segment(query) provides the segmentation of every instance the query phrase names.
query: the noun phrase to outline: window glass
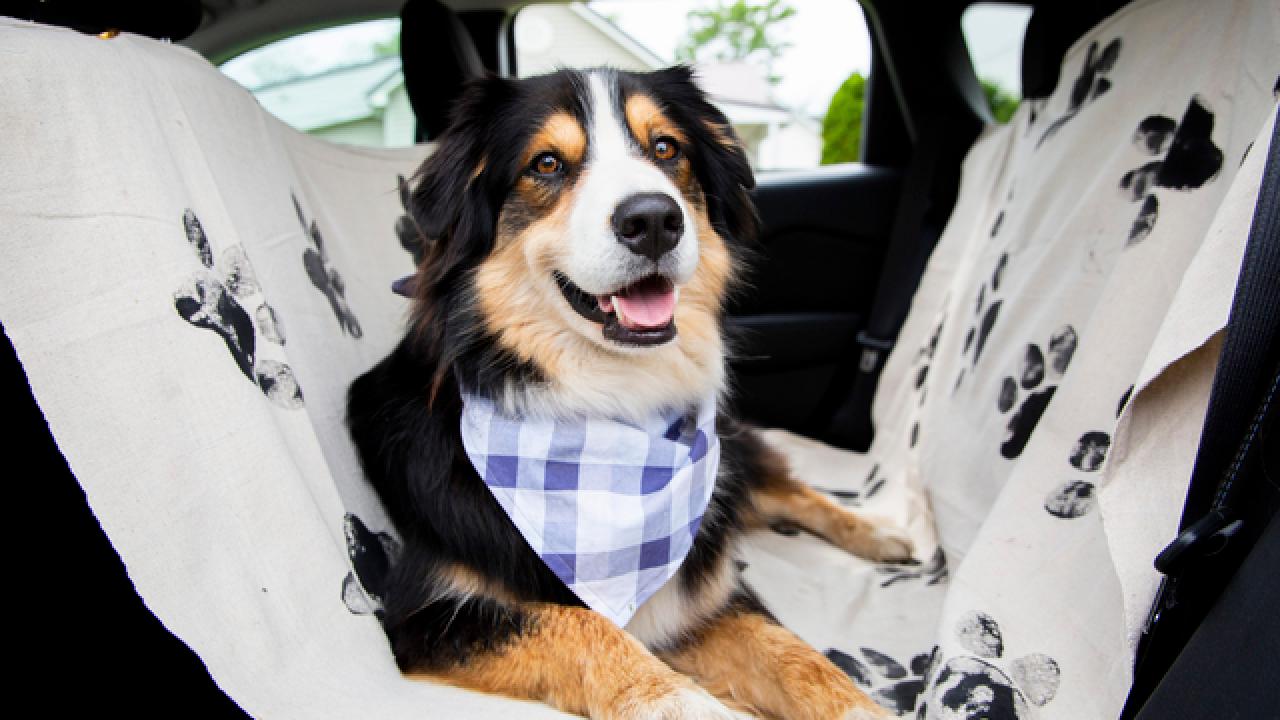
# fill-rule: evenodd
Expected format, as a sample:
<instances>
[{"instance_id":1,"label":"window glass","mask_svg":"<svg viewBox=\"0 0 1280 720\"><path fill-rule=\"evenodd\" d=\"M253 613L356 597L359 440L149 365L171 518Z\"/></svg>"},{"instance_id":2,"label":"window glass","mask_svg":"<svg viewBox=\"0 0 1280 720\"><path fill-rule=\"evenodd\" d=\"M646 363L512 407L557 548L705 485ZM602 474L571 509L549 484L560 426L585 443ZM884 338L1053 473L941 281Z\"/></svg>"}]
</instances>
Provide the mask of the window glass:
<instances>
[{"instance_id":1,"label":"window glass","mask_svg":"<svg viewBox=\"0 0 1280 720\"><path fill-rule=\"evenodd\" d=\"M291 36L240 55L222 64L220 69L252 92L264 108L296 129L337 142L376 147L400 147L414 144L415 119L404 87L399 50L400 20L393 18L355 23Z\"/></svg>"},{"instance_id":2,"label":"window glass","mask_svg":"<svg viewBox=\"0 0 1280 720\"><path fill-rule=\"evenodd\" d=\"M823 163L857 161L861 142L863 80L869 73L871 58L869 37L860 4L852 0L595 0L588 2L529 5L517 14L514 26L517 71L522 77L544 73L560 67L589 67L606 65L629 70L652 70L678 62L693 63L703 89L731 121L744 143L757 170L811 168Z\"/></svg>"},{"instance_id":3,"label":"window glass","mask_svg":"<svg viewBox=\"0 0 1280 720\"><path fill-rule=\"evenodd\" d=\"M1032 9L1024 5L997 3L976 3L965 10L961 22L965 40L975 72L980 80L997 122L1006 122L1017 108L1021 98L1021 70L1022 48L1026 28Z\"/></svg>"}]
</instances>

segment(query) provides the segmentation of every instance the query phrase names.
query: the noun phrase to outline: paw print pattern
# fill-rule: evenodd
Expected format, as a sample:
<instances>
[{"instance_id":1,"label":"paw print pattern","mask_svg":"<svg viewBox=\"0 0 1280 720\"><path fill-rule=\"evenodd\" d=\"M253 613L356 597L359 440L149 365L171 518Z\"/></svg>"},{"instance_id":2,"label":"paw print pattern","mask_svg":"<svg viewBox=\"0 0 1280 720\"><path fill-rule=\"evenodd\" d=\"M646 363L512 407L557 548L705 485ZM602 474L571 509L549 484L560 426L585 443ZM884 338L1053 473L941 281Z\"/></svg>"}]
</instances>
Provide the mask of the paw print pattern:
<instances>
[{"instance_id":1,"label":"paw print pattern","mask_svg":"<svg viewBox=\"0 0 1280 720\"><path fill-rule=\"evenodd\" d=\"M303 396L291 369L287 364L259 356L258 334L264 340L281 346L285 341L283 326L273 308L261 301L251 318L244 306L262 293L244 249L237 245L226 248L217 264L206 234L195 212L188 208L182 218L187 239L204 269L191 277L174 293L175 309L180 317L193 326L213 331L221 337L241 372L260 389L271 402L286 409L302 408Z\"/></svg>"},{"instance_id":2,"label":"paw print pattern","mask_svg":"<svg viewBox=\"0 0 1280 720\"><path fill-rule=\"evenodd\" d=\"M984 349L989 336L996 324L1003 301L995 296L1000 290L1009 258L1008 253L1002 253L997 260L989 280L980 285L974 303L975 320L966 333L962 350L962 356L968 356L970 367L976 367ZM962 366L952 389L953 394L962 385L965 375L965 370Z\"/></svg>"},{"instance_id":3,"label":"paw print pattern","mask_svg":"<svg viewBox=\"0 0 1280 720\"><path fill-rule=\"evenodd\" d=\"M914 709L925 686L925 679L937 650L913 656L907 666L884 653L865 647L860 649L861 658L834 648L828 649L825 656L840 668L878 704L896 714L906 713Z\"/></svg>"},{"instance_id":4,"label":"paw print pattern","mask_svg":"<svg viewBox=\"0 0 1280 720\"><path fill-rule=\"evenodd\" d=\"M408 183L403 175L397 175L397 188L400 201L404 214L397 218L395 225L395 232L403 248L412 256L415 267L419 267L430 244L410 212L410 191ZM415 293L414 279L417 275L411 274L395 280L392 285L393 292L406 297L413 297Z\"/></svg>"},{"instance_id":5,"label":"paw print pattern","mask_svg":"<svg viewBox=\"0 0 1280 720\"><path fill-rule=\"evenodd\" d=\"M1044 502L1044 508L1049 514L1062 519L1075 519L1088 514L1096 506L1095 484L1087 480L1075 478L1066 481L1049 493ZM1111 438L1109 433L1101 431L1087 431L1080 436L1068 456L1068 463L1076 470L1082 473L1097 473L1103 466L1110 448ZM1131 385L1122 395L1116 407L1116 418L1121 415L1131 396L1133 389Z\"/></svg>"},{"instance_id":6,"label":"paw print pattern","mask_svg":"<svg viewBox=\"0 0 1280 720\"><path fill-rule=\"evenodd\" d=\"M921 580L928 586L934 586L947 580L949 574L946 557L940 546L925 564L901 564L877 566L876 571L886 577L879 585L883 588L902 582L916 580Z\"/></svg>"},{"instance_id":7,"label":"paw print pattern","mask_svg":"<svg viewBox=\"0 0 1280 720\"><path fill-rule=\"evenodd\" d=\"M972 654L957 656L940 665L936 654L925 681L930 690L926 700L917 709L917 718L944 718L948 720L1013 720L1031 717L1031 706L1041 707L1054 700L1060 683L1061 672L1056 660L1042 653L1033 653L1011 660L1007 673L997 664L1005 655L1005 645L998 623L990 615L974 611L962 618L956 625L956 637L962 648Z\"/></svg>"},{"instance_id":8,"label":"paw print pattern","mask_svg":"<svg viewBox=\"0 0 1280 720\"><path fill-rule=\"evenodd\" d=\"M1111 81L1107 76L1114 66L1120 54L1122 43L1119 38L1115 38L1100 51L1098 41L1091 42L1080 74L1073 83L1066 112L1047 127L1037 144L1037 149L1082 111L1085 106L1106 92L1111 88Z\"/></svg>"},{"instance_id":9,"label":"paw print pattern","mask_svg":"<svg viewBox=\"0 0 1280 720\"><path fill-rule=\"evenodd\" d=\"M353 570L348 573L342 582L342 598L349 611L358 615L376 614L380 616L383 608L382 595L393 558L398 557L399 547L397 541L388 534L371 532L356 515L348 513L344 518L344 532L347 542L349 557Z\"/></svg>"},{"instance_id":10,"label":"paw print pattern","mask_svg":"<svg viewBox=\"0 0 1280 720\"><path fill-rule=\"evenodd\" d=\"M877 462L871 469L859 488L852 490L815 488L831 495L841 504L852 507L859 507L868 499L874 496L885 486L886 477L880 474L880 466Z\"/></svg>"},{"instance_id":11,"label":"paw print pattern","mask_svg":"<svg viewBox=\"0 0 1280 720\"><path fill-rule=\"evenodd\" d=\"M1158 158L1126 173L1121 179L1120 188L1131 202L1141 202L1139 212L1131 227L1125 247L1131 247L1140 243L1153 231L1159 212L1159 201L1153 190L1157 187L1186 191L1197 189L1218 175L1223 161L1223 153L1212 141L1211 136L1214 125L1214 114L1207 109L1199 96L1193 96L1180 123L1164 115L1151 115L1141 121L1133 136L1133 143L1144 153Z\"/></svg>"},{"instance_id":12,"label":"paw print pattern","mask_svg":"<svg viewBox=\"0 0 1280 720\"><path fill-rule=\"evenodd\" d=\"M355 338L362 337L362 330L345 297L345 286L341 276L337 270L330 262L324 247L323 239L315 221L308 222L296 196L291 193L294 207L305 234L309 237L314 247L306 249L303 254L304 267L313 285L325 295L343 332Z\"/></svg>"},{"instance_id":13,"label":"paw print pattern","mask_svg":"<svg viewBox=\"0 0 1280 720\"><path fill-rule=\"evenodd\" d=\"M1020 456L1057 388L1056 383L1046 385L1047 380L1057 381L1065 372L1078 345L1078 337L1072 325L1065 325L1050 335L1047 354L1038 344L1028 344L1017 376L1004 376L997 400L997 408L1002 413L1010 413L1006 436L1000 448L1001 455L1009 460ZM1019 404L1019 397L1025 393L1025 396Z\"/></svg>"}]
</instances>

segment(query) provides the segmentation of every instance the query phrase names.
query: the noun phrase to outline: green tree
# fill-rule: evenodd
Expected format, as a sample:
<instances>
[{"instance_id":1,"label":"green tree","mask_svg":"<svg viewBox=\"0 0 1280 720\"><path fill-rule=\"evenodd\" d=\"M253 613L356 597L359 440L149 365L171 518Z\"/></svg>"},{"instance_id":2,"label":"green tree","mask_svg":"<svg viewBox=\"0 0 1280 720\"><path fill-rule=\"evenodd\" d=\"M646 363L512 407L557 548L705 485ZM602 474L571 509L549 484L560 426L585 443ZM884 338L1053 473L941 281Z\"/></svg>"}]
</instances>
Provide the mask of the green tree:
<instances>
[{"instance_id":1,"label":"green tree","mask_svg":"<svg viewBox=\"0 0 1280 720\"><path fill-rule=\"evenodd\" d=\"M400 51L401 39L398 32L382 41L375 42L372 46L372 51L375 58L379 58L391 56L400 56Z\"/></svg>"},{"instance_id":2,"label":"green tree","mask_svg":"<svg viewBox=\"0 0 1280 720\"><path fill-rule=\"evenodd\" d=\"M823 144L821 161L823 165L846 162L857 162L860 158L861 142L865 96L865 78L859 72L854 72L840 87L833 96L826 114L823 120L822 133Z\"/></svg>"},{"instance_id":3,"label":"green tree","mask_svg":"<svg viewBox=\"0 0 1280 720\"><path fill-rule=\"evenodd\" d=\"M769 81L776 83L778 79L772 73L773 62L791 45L776 39L772 33L795 14L795 9L782 0L765 0L761 2L749 2L745 0L716 0L715 5L701 7L690 11L687 16L689 27L686 36L677 47L676 56L679 61L688 62L709 58L720 61L753 60L762 61L769 69Z\"/></svg>"},{"instance_id":4,"label":"green tree","mask_svg":"<svg viewBox=\"0 0 1280 720\"><path fill-rule=\"evenodd\" d=\"M981 85L995 119L998 123L1006 123L1012 116L1020 104L1020 99L1007 91L993 80L982 80Z\"/></svg>"}]
</instances>

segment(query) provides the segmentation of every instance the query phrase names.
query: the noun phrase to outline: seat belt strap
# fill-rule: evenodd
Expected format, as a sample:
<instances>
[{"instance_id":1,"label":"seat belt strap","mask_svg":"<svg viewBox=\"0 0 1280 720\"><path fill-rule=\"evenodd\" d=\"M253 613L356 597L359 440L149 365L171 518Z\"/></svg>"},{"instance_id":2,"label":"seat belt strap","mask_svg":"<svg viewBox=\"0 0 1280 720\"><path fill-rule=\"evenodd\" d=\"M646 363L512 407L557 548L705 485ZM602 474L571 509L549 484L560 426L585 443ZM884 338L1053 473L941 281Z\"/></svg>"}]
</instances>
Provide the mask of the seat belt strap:
<instances>
[{"instance_id":1,"label":"seat belt strap","mask_svg":"<svg viewBox=\"0 0 1280 720\"><path fill-rule=\"evenodd\" d=\"M1135 657L1135 683L1122 717L1133 717L1191 633L1208 608L1187 608L1178 581L1196 568L1196 559L1219 554L1238 537L1254 537L1263 528L1247 528L1241 499L1260 473L1242 472L1252 454L1260 452L1259 431L1280 402L1280 258L1280 117L1275 125L1211 392L1201 437L1177 537L1156 557L1155 566L1164 575ZM1153 648L1158 646L1160 657L1154 657Z\"/></svg>"},{"instance_id":2,"label":"seat belt strap","mask_svg":"<svg viewBox=\"0 0 1280 720\"><path fill-rule=\"evenodd\" d=\"M938 237L937 229L927 226L926 221L930 208L942 134L935 122L922 127L916 149L902 189L893 227L882 264L875 296L864 328L856 337L859 352L857 371L850 391L835 413L824 437L831 442L848 447L857 444L858 437L870 435L869 408L881 370L907 314L925 265Z\"/></svg>"}]
</instances>

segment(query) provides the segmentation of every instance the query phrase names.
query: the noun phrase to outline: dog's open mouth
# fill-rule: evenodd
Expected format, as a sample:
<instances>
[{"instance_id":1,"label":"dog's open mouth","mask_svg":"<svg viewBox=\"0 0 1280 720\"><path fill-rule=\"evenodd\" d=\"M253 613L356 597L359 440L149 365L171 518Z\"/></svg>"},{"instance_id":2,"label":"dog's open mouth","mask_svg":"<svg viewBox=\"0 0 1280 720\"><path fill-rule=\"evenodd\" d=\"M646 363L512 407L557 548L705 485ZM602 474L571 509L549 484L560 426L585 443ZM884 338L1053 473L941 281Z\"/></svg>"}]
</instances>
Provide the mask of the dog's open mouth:
<instances>
[{"instance_id":1,"label":"dog's open mouth","mask_svg":"<svg viewBox=\"0 0 1280 720\"><path fill-rule=\"evenodd\" d=\"M574 310L590 321L601 324L604 337L621 345L650 346L666 343L676 336L674 317L677 294L674 284L668 279L659 275L650 275L608 294L594 295L585 292L560 272L555 272L554 277L567 301Z\"/></svg>"}]
</instances>

